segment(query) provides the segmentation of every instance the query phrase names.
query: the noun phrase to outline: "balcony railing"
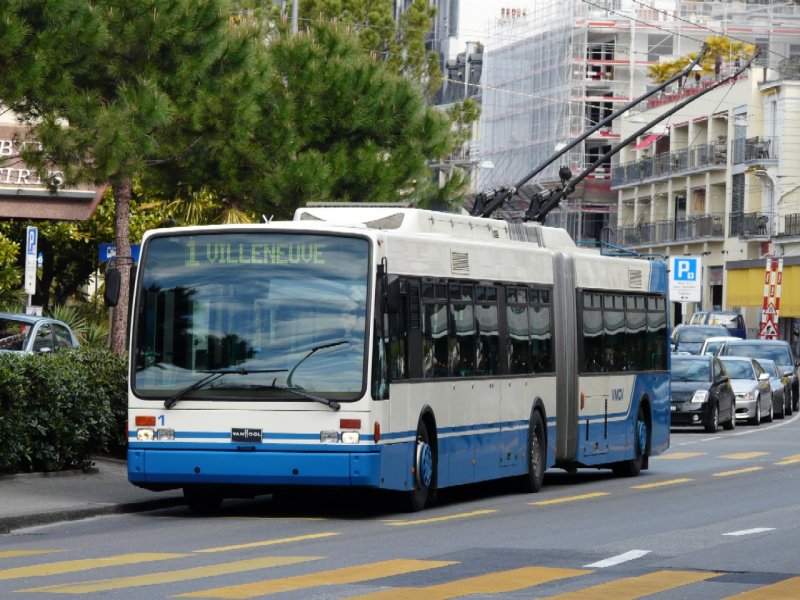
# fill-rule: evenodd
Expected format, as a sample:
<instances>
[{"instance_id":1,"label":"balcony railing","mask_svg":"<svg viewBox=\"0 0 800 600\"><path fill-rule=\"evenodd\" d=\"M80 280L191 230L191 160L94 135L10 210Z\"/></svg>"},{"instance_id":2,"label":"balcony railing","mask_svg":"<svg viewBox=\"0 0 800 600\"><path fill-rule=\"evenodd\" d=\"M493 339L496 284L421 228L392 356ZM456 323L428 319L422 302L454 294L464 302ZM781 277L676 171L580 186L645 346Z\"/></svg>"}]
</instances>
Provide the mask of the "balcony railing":
<instances>
[{"instance_id":1,"label":"balcony railing","mask_svg":"<svg viewBox=\"0 0 800 600\"><path fill-rule=\"evenodd\" d=\"M787 236L800 236L800 213L795 213L791 214L785 215L784 220L784 230L782 235Z\"/></svg>"},{"instance_id":2,"label":"balcony railing","mask_svg":"<svg viewBox=\"0 0 800 600\"><path fill-rule=\"evenodd\" d=\"M778 138L752 137L750 138L741 138L734 140L733 149L733 164L748 163L755 163L772 162L778 160Z\"/></svg>"},{"instance_id":3,"label":"balcony railing","mask_svg":"<svg viewBox=\"0 0 800 600\"><path fill-rule=\"evenodd\" d=\"M768 214L761 212L737 212L730 214L729 218L730 222L729 236L750 237L766 238L774 234L775 230L773 221Z\"/></svg>"},{"instance_id":4,"label":"balcony railing","mask_svg":"<svg viewBox=\"0 0 800 600\"><path fill-rule=\"evenodd\" d=\"M724 237L724 213L712 213L711 214L701 215L679 219L660 220L651 222L643 222L636 225L619 227L616 230L616 243L622 246L629 247L691 241L693 240Z\"/></svg>"},{"instance_id":5,"label":"balcony railing","mask_svg":"<svg viewBox=\"0 0 800 600\"><path fill-rule=\"evenodd\" d=\"M715 167L725 167L727 163L727 142L715 142L709 144L693 146L689 148L666 153L657 154L652 157L615 166L612 171L612 186L621 186L638 184L650 179L676 175L684 172Z\"/></svg>"}]
</instances>

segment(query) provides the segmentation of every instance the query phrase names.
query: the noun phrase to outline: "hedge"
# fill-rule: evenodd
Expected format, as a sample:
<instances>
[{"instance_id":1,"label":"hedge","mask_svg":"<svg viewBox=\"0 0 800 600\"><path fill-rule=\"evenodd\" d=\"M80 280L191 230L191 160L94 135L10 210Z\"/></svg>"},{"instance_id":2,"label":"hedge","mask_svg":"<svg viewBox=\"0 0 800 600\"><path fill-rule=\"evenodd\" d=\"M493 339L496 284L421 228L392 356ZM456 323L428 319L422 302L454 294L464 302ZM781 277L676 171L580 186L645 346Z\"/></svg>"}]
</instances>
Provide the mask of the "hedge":
<instances>
[{"instance_id":1,"label":"hedge","mask_svg":"<svg viewBox=\"0 0 800 600\"><path fill-rule=\"evenodd\" d=\"M0 353L0 467L0 473L45 472L88 468L94 455L103 453L120 454L125 446L127 371L126 360L107 351L94 348L82 348L77 350L38 355L23 355L12 353Z\"/></svg>"}]
</instances>

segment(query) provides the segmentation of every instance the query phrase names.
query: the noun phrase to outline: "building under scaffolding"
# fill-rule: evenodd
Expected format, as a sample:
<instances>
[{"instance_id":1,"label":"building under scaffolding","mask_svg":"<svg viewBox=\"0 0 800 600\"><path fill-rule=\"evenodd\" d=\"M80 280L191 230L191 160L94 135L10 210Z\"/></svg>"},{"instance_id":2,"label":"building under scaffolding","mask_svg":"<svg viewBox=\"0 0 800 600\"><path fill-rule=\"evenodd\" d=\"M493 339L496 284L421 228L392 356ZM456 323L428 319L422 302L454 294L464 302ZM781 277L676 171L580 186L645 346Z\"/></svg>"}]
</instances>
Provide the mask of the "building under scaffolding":
<instances>
[{"instance_id":1,"label":"building under scaffolding","mask_svg":"<svg viewBox=\"0 0 800 600\"><path fill-rule=\"evenodd\" d=\"M647 66L697 50L708 36L727 35L733 39L757 44L762 50L762 66L800 57L800 0L730 0L726 1L630 0L530 0L492 15L486 36L481 87L482 112L474 164L478 164L477 191L515 184L561 147L631 99L645 92L649 83ZM562 209L551 213L549 223L567 228L575 239L600 239L602 228L616 225L616 194L610 191L611 158L582 183ZM615 124L597 132L535 178L541 183L556 182L559 165L566 164L576 173L600 157L621 139Z\"/></svg>"}]
</instances>

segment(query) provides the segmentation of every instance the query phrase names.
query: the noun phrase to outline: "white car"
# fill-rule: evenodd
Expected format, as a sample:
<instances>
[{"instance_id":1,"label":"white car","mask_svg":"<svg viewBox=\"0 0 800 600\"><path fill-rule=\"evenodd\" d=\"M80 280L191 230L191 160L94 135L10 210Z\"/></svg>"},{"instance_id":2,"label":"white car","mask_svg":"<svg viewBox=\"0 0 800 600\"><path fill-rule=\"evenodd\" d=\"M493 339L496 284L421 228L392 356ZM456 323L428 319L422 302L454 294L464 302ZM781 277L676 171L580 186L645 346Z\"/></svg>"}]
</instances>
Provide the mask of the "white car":
<instances>
[{"instance_id":1,"label":"white car","mask_svg":"<svg viewBox=\"0 0 800 600\"><path fill-rule=\"evenodd\" d=\"M791 398L791 391L788 386L790 381L788 376L784 375L777 363L769 359L760 358L756 359L770 377L770 384L772 391L773 411L776 418L781 419L793 413Z\"/></svg>"},{"instance_id":2,"label":"white car","mask_svg":"<svg viewBox=\"0 0 800 600\"><path fill-rule=\"evenodd\" d=\"M700 354L703 355L708 354L713 355L717 355L717 354L724 343L728 341L742 339L732 336L714 336L706 339L701 347Z\"/></svg>"}]
</instances>

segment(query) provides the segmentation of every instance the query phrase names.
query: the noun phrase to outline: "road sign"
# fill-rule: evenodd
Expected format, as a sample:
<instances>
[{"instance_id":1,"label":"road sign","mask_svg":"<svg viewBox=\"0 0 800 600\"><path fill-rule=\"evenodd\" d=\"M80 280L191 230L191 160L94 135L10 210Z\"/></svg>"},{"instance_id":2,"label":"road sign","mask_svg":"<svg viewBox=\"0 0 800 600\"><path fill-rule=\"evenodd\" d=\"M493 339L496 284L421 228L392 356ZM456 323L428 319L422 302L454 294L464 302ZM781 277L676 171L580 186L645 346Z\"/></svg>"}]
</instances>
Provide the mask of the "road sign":
<instances>
[{"instance_id":1,"label":"road sign","mask_svg":"<svg viewBox=\"0 0 800 600\"><path fill-rule=\"evenodd\" d=\"M111 243L99 243L99 258L100 262L108 262L116 257L116 245ZM140 250L140 245L135 244L131 244L131 253L134 263L138 262Z\"/></svg>"},{"instance_id":2,"label":"road sign","mask_svg":"<svg viewBox=\"0 0 800 600\"><path fill-rule=\"evenodd\" d=\"M670 300L677 302L700 302L702 295L702 278L701 261L699 257L676 257L672 256L670 260L669 287L670 295Z\"/></svg>"},{"instance_id":3,"label":"road sign","mask_svg":"<svg viewBox=\"0 0 800 600\"><path fill-rule=\"evenodd\" d=\"M37 261L38 253L37 249L38 243L38 228L34 226L28 226L26 233L26 251L25 262L24 285L24 290L27 295L34 296L36 289Z\"/></svg>"},{"instance_id":4,"label":"road sign","mask_svg":"<svg viewBox=\"0 0 800 600\"><path fill-rule=\"evenodd\" d=\"M767 258L766 265L764 288L764 296L762 308L761 325L759 330L758 337L762 339L779 339L778 324L782 277L783 259L773 258Z\"/></svg>"}]
</instances>

